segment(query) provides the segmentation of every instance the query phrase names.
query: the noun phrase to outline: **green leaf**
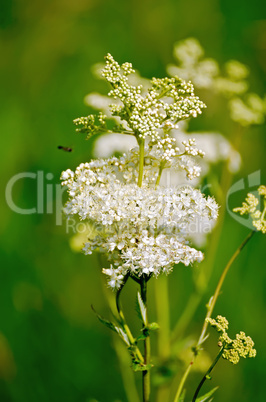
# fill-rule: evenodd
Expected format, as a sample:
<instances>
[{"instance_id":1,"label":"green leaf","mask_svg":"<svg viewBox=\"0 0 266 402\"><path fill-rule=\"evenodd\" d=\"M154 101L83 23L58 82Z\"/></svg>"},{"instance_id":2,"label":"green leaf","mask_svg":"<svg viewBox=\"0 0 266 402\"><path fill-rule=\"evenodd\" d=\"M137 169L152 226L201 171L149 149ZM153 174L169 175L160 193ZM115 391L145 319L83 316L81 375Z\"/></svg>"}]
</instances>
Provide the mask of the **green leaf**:
<instances>
[{"instance_id":1,"label":"green leaf","mask_svg":"<svg viewBox=\"0 0 266 402\"><path fill-rule=\"evenodd\" d=\"M137 296L139 308L140 308L140 311L143 322L145 326L148 324L147 319L147 310L145 305L141 297L140 292L138 292Z\"/></svg>"},{"instance_id":2,"label":"green leaf","mask_svg":"<svg viewBox=\"0 0 266 402\"><path fill-rule=\"evenodd\" d=\"M116 326L115 324L108 320L104 318L96 312L93 306L91 306L91 307L93 311L96 315L100 322L110 329L117 333L127 345L128 346L130 346L130 343L127 335L124 330L120 327Z\"/></svg>"},{"instance_id":3,"label":"green leaf","mask_svg":"<svg viewBox=\"0 0 266 402\"><path fill-rule=\"evenodd\" d=\"M100 322L106 326L107 327L116 332L117 332L116 327L113 323L108 320L104 318L96 312L92 304L91 307L93 311L96 315Z\"/></svg>"},{"instance_id":4,"label":"green leaf","mask_svg":"<svg viewBox=\"0 0 266 402\"><path fill-rule=\"evenodd\" d=\"M213 399L209 399L215 392L219 387L218 386L214 388L210 391L204 395L200 397L199 396L196 400L196 402L204 402L209 401L209 402Z\"/></svg>"},{"instance_id":5,"label":"green leaf","mask_svg":"<svg viewBox=\"0 0 266 402\"><path fill-rule=\"evenodd\" d=\"M141 321L142 319L142 317L138 301L138 295L136 298L136 305L135 309L138 317Z\"/></svg>"},{"instance_id":6,"label":"green leaf","mask_svg":"<svg viewBox=\"0 0 266 402\"><path fill-rule=\"evenodd\" d=\"M132 367L135 372L142 371L148 371L154 366L150 364L148 365L146 365L141 363L132 362Z\"/></svg>"},{"instance_id":7,"label":"green leaf","mask_svg":"<svg viewBox=\"0 0 266 402\"><path fill-rule=\"evenodd\" d=\"M130 342L127 335L123 329L119 327L115 326L115 329L118 334L119 334L122 339L127 345L128 346L130 346Z\"/></svg>"}]
</instances>

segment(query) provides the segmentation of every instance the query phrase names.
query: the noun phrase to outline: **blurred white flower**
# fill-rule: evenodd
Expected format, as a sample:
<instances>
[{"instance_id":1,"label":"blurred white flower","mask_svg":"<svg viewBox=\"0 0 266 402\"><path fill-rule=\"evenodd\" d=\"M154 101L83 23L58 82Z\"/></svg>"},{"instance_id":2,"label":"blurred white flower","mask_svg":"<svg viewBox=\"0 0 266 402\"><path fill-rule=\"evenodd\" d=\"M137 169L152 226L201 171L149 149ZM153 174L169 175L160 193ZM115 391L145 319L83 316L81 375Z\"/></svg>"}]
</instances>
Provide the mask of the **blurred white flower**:
<instances>
[{"instance_id":1,"label":"blurred white flower","mask_svg":"<svg viewBox=\"0 0 266 402\"><path fill-rule=\"evenodd\" d=\"M204 51L200 44L198 40L194 38L189 38L175 44L173 53L178 65L171 64L167 66L167 71L169 75L174 76L179 76L186 80L191 80L196 87L201 88L209 88L213 87L214 83L214 79L219 75L219 67L216 61L212 59L203 59Z\"/></svg>"},{"instance_id":2,"label":"blurred white flower","mask_svg":"<svg viewBox=\"0 0 266 402\"><path fill-rule=\"evenodd\" d=\"M187 132L187 122L179 122L179 129L174 129L171 131L173 137L177 140L177 144L180 144L184 141L194 138L198 148L202 149L204 152L204 158L199 158L197 162L201 169L201 178L195 178L189 183L193 186L199 184L203 177L207 175L210 170L212 165L221 162L227 162L229 171L233 173L238 172L241 166L241 157L238 151L235 150L231 144L222 134L213 132ZM128 151L137 144L134 137L128 135L114 134L104 134L97 139L94 143L94 153L95 157L109 157L116 153L123 153ZM186 182L185 172L178 171L180 172L173 171L169 176L169 170L165 170L162 175L162 185L178 185Z\"/></svg>"},{"instance_id":3,"label":"blurred white flower","mask_svg":"<svg viewBox=\"0 0 266 402\"><path fill-rule=\"evenodd\" d=\"M265 100L262 99L256 94L251 93L246 96L246 102L239 98L234 98L229 101L230 113L232 120L238 122L244 126L248 126L254 124L262 124L265 119L264 114L265 116Z\"/></svg>"},{"instance_id":4,"label":"blurred white flower","mask_svg":"<svg viewBox=\"0 0 266 402\"><path fill-rule=\"evenodd\" d=\"M107 158L114 155L116 153L122 154L137 146L137 142L135 137L130 135L124 135L112 133L113 134L106 134L102 135L94 142L94 146L93 151L95 156L99 158Z\"/></svg>"}]
</instances>

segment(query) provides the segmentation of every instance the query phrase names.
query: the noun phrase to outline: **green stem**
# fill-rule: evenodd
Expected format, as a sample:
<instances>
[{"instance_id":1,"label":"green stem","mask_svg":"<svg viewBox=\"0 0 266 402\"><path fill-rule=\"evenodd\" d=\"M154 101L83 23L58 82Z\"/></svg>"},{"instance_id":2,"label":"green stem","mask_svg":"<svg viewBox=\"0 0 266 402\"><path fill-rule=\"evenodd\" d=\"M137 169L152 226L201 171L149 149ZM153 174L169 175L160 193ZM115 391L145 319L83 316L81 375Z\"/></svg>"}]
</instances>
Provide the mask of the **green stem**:
<instances>
[{"instance_id":1,"label":"green stem","mask_svg":"<svg viewBox=\"0 0 266 402\"><path fill-rule=\"evenodd\" d=\"M135 340L126 322L125 318L120 302L120 295L122 288L123 290L124 284L123 286L117 291L116 298L116 305L119 316L121 320L121 323L128 337L129 341L131 345L134 345L134 348L135 352L141 363L143 363L145 362L143 357L139 349L135 344ZM124 283L126 282L128 278L126 278Z\"/></svg>"},{"instance_id":2,"label":"green stem","mask_svg":"<svg viewBox=\"0 0 266 402\"><path fill-rule=\"evenodd\" d=\"M206 338L206 333L208 325L207 318L210 318L214 308L222 286L226 276L231 266L239 254L248 242L252 237L256 231L251 231L249 234L237 249L227 264L223 271L218 283L214 294L210 300L207 307L207 312L202 329L202 330L195 348L194 349L194 355L182 378L177 392L175 401L178 401L178 397L180 397L183 388L186 380L193 364L198 354L200 347Z\"/></svg>"},{"instance_id":3,"label":"green stem","mask_svg":"<svg viewBox=\"0 0 266 402\"><path fill-rule=\"evenodd\" d=\"M102 129L100 130L99 131L99 132L108 133L112 134L112 133L116 134L120 134L123 135L123 134L135 136L135 133L132 131L126 131L128 130L120 131L118 133L118 130L114 130L116 131L110 129L106 130L107 129Z\"/></svg>"},{"instance_id":4,"label":"green stem","mask_svg":"<svg viewBox=\"0 0 266 402\"><path fill-rule=\"evenodd\" d=\"M191 369L194 362L192 360L188 366L180 382L177 392L175 396L174 402L178 402L180 397L186 380L189 374Z\"/></svg>"},{"instance_id":5,"label":"green stem","mask_svg":"<svg viewBox=\"0 0 266 402\"><path fill-rule=\"evenodd\" d=\"M203 385L206 380L207 379L208 379L211 372L219 360L223 353L224 349L224 347L222 347L219 352L214 361L202 379L198 387L197 388L192 400L192 402L195 402L198 395Z\"/></svg>"},{"instance_id":6,"label":"green stem","mask_svg":"<svg viewBox=\"0 0 266 402\"><path fill-rule=\"evenodd\" d=\"M155 297L157 317L158 323L160 327L157 337L158 341L158 359L161 364L163 364L168 361L171 352L170 345L170 314L168 291L168 278L166 275L162 275L154 281L155 291ZM165 401L169 400L170 389L166 386L169 384L162 384L162 386L158 386L157 391L157 401Z\"/></svg>"},{"instance_id":7,"label":"green stem","mask_svg":"<svg viewBox=\"0 0 266 402\"><path fill-rule=\"evenodd\" d=\"M263 211L260 219L263 220L264 220L264 219L266 212L266 202L264 199L264 210Z\"/></svg>"},{"instance_id":8,"label":"green stem","mask_svg":"<svg viewBox=\"0 0 266 402\"><path fill-rule=\"evenodd\" d=\"M222 273L218 283L214 294L211 298L207 306L207 315L206 315L202 330L197 345L197 347L201 345L203 343L207 329L208 325L208 323L206 319L211 317L212 313L218 297L220 293L221 288L224 282L226 276L230 268L237 257L248 242L252 237L254 235L255 231L252 230L241 244L237 249L227 264Z\"/></svg>"},{"instance_id":9,"label":"green stem","mask_svg":"<svg viewBox=\"0 0 266 402\"><path fill-rule=\"evenodd\" d=\"M159 168L159 170L157 178L155 185L155 188L156 190L160 182L161 177L164 167L165 163L163 162L161 162Z\"/></svg>"},{"instance_id":10,"label":"green stem","mask_svg":"<svg viewBox=\"0 0 266 402\"><path fill-rule=\"evenodd\" d=\"M221 202L221 207L219 211L219 220L217 224L212 233L209 244L208 248L208 252L204 261L202 262L200 271L198 273L194 281L196 289L195 288L195 293L191 295L190 299L185 308L181 316L175 326L172 333L172 342L174 342L180 337L187 326L191 320L207 288L208 283L211 276L215 261L222 231L225 214L225 202ZM221 188L223 189L223 194L226 194L230 185L232 176L225 167L225 171L223 172L223 176Z\"/></svg>"},{"instance_id":11,"label":"green stem","mask_svg":"<svg viewBox=\"0 0 266 402\"><path fill-rule=\"evenodd\" d=\"M138 141L139 145L139 171L138 182L138 186L141 187L142 185L143 174L144 168L144 151L145 141L143 139L139 139Z\"/></svg>"},{"instance_id":12,"label":"green stem","mask_svg":"<svg viewBox=\"0 0 266 402\"><path fill-rule=\"evenodd\" d=\"M127 401L130 402L140 402L140 397L138 391L136 387L134 373L131 367L131 359L129 355L125 351L124 345L114 332L113 334L113 340L114 348L118 358L119 362L121 375L126 395Z\"/></svg>"},{"instance_id":13,"label":"green stem","mask_svg":"<svg viewBox=\"0 0 266 402\"><path fill-rule=\"evenodd\" d=\"M170 352L170 319L169 315L170 309L169 309L168 286L168 278L166 275L162 275L161 277L155 280L155 296L156 306L158 321L160 328L158 332L158 356L161 360L165 360L169 358Z\"/></svg>"},{"instance_id":14,"label":"green stem","mask_svg":"<svg viewBox=\"0 0 266 402\"><path fill-rule=\"evenodd\" d=\"M196 294L191 296L191 299L184 310L179 320L174 328L171 339L173 343L180 336L190 322L207 288L207 285L211 276L215 261L222 231L226 209L226 205L224 195L227 194L231 184L233 175L231 171L228 170L227 164L224 164L221 179L221 184L219 192L220 196L218 200L221 205L219 212L219 221L211 235L208 249L209 251L205 259L201 265L201 268L194 283L197 287ZM236 151L239 147L243 133L243 127L239 125L235 129L232 142Z\"/></svg>"},{"instance_id":15,"label":"green stem","mask_svg":"<svg viewBox=\"0 0 266 402\"><path fill-rule=\"evenodd\" d=\"M150 372L149 367L148 369L143 371L142 373L143 393L143 402L149 402L150 394ZM150 341L150 335L149 335L145 338L144 345L144 364L146 365L150 365L150 348L151 350ZM145 277L141 279L141 297L145 306L147 311L147 281ZM145 328L145 324L143 323L144 328ZM147 322L146 325L147 327Z\"/></svg>"},{"instance_id":16,"label":"green stem","mask_svg":"<svg viewBox=\"0 0 266 402\"><path fill-rule=\"evenodd\" d=\"M136 386L134 373L130 367L131 361L130 355L125 352L124 344L120 341L122 340L116 336L118 335L112 332L112 335L114 347L116 353L119 361L120 369L123 383L128 402L139 402L140 400ZM116 315L117 310L116 307L116 303L112 293L106 286L105 277L103 281L103 276L101 276L102 280L102 287L104 296L110 308L113 315ZM101 254L97 253L98 257L99 265L101 268L103 265L100 255Z\"/></svg>"}]
</instances>

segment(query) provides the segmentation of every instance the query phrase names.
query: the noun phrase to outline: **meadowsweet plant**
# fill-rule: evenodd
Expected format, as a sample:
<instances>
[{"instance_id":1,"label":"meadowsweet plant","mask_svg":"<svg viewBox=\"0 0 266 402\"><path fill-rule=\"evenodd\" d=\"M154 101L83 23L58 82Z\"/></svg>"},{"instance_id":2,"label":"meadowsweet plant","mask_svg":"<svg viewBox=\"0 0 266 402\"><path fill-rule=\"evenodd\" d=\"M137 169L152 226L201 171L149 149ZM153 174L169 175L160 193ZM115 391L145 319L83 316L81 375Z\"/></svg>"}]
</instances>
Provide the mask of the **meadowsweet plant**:
<instances>
[{"instance_id":1,"label":"meadowsweet plant","mask_svg":"<svg viewBox=\"0 0 266 402\"><path fill-rule=\"evenodd\" d=\"M109 96L121 99L121 106L110 105L112 113L120 117L121 121L119 131L129 133L135 137L139 146L121 157L94 161L80 165L75 172L68 170L62 174L63 184L68 186L70 198L65 208L66 215L78 215L81 220L88 219L100 226L97 236L85 245L84 252L89 255L96 248L106 253L113 265L103 271L109 278L109 285L115 289L119 289L127 275L139 280L144 275L157 275L162 272L168 273L174 265L182 262L186 265L203 259L202 253L190 247L186 241L193 223L201 221L206 225L217 218L218 206L212 198L205 198L199 191L187 186L178 189L160 187L160 179L163 170L171 167L180 170L184 170L190 179L200 174L200 169L195 159L198 156L202 157L204 153L196 147L194 139L184 141L180 144L168 134L178 122L191 116L196 117L205 106L194 94L193 85L177 78L153 79L150 88L146 94L141 93L141 86L136 87L128 84L128 76L134 71L129 63L125 63L121 66L108 54L103 74L112 87ZM86 132L89 136L105 128L105 117L100 112L97 123L93 115L75 120L79 132Z\"/></svg>"},{"instance_id":2,"label":"meadowsweet plant","mask_svg":"<svg viewBox=\"0 0 266 402\"><path fill-rule=\"evenodd\" d=\"M188 183L200 176L201 168L199 162L204 156L204 151L199 149L194 138L184 139L183 135L178 136L178 130L183 121L199 116L206 106L195 94L193 84L176 76L169 78L153 78L148 84L146 79L144 85L136 83L135 71L130 63L119 65L109 53L101 74L111 87L109 94L110 102L106 113L101 112L74 120L77 132L86 134L87 138L91 138L94 134L116 134L130 136L133 142L133 147L121 156L94 160L80 164L75 171L68 169L61 174L62 184L68 188L69 197L64 209L67 219L75 216L81 221L87 222L93 230L83 246L83 253L88 254L96 252L105 256L106 265L101 266L109 287L113 290L116 301L116 319L113 323L96 313L100 321L120 336L128 349L133 370L142 372L143 383L142 392L144 402L150 401L150 372L153 366L150 338L151 332L164 330L155 322L149 323L147 303L147 289L150 278L170 274L173 269L180 269L179 265L198 265L204 258L203 252L193 247L190 240L197 232L206 234L211 231L218 217L219 207L214 198L204 194ZM224 339L219 341L222 351L221 355L229 360L230 354L241 356L255 356L249 339L241 332L234 341L226 337L227 321L219 316L215 322L210 318L224 278L222 277L208 306L207 314L199 340L194 349L194 360L198 355L207 337L206 332L209 323L223 332ZM137 295L137 308L142 327L140 334L133 334L128 325L120 300L120 295L129 280L136 282L140 289ZM163 173L173 171L178 175L185 174L187 181L182 185L169 185L162 179ZM190 368L183 377L175 395L175 401L183 401L183 387ZM258 219L264 220L264 211Z\"/></svg>"}]
</instances>

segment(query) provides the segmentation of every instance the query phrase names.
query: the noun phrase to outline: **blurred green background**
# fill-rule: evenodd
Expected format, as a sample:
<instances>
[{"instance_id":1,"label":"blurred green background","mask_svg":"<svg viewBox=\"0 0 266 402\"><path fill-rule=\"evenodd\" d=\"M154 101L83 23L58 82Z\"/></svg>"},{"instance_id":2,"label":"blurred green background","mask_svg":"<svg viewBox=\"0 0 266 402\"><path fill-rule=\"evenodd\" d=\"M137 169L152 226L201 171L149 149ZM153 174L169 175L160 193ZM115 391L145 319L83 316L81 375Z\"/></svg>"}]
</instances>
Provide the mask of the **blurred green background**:
<instances>
[{"instance_id":1,"label":"blurred green background","mask_svg":"<svg viewBox=\"0 0 266 402\"><path fill-rule=\"evenodd\" d=\"M90 307L92 303L104 316L108 314L97 258L74 253L68 244L72 233L67 234L65 224L56 225L56 190L61 172L91 158L91 144L75 134L72 119L89 113L83 102L84 95L92 91L106 91L106 87L94 78L91 71L92 64L102 62L105 54L110 51L119 62L130 61L145 77L164 76L166 63L173 62L172 51L174 42L192 36L198 38L209 56L223 63L229 59L237 59L250 67L252 88L262 96L265 92L266 52L266 14L264 1L194 0L135 1L71 0L24 1L7 0L2 3L0 18L0 37L1 106L0 110L2 199L1 204L0 339L0 402L52 402L127 401L124 390L111 335L97 320ZM215 401L265 401L266 354L265 345L266 277L265 235L257 234L235 263L226 281L215 311L226 316L231 324L232 335L242 329L254 339L258 355L255 359L240 362L235 368L223 360L215 371L213 384L222 386L216 396ZM9 179L18 173L44 171L44 213L24 215L13 212L4 200L4 191ZM192 324L187 329L197 336L205 313L205 306L225 263L249 231L227 215L210 285ZM244 163L234 182L261 168L265 183L265 156L266 146L265 125L249 129L241 141L240 150ZM190 268L178 267L169 278L173 326L182 311L193 287ZM34 208L37 202L36 179L18 180L13 189L13 201L21 208ZM126 306L134 304L135 290L132 285L123 300ZM198 120L193 127L213 129L211 120ZM133 309L129 307L127 313L133 329L137 324ZM215 123L227 137L224 115L220 115L220 121ZM58 145L71 146L75 150L71 153L57 150ZM246 191L236 196L234 207L238 206ZM154 316L154 299L151 291L150 314ZM191 378L191 383L196 384L200 377L196 372ZM210 354L215 357L215 339ZM52 188L52 200L45 201Z\"/></svg>"}]
</instances>

